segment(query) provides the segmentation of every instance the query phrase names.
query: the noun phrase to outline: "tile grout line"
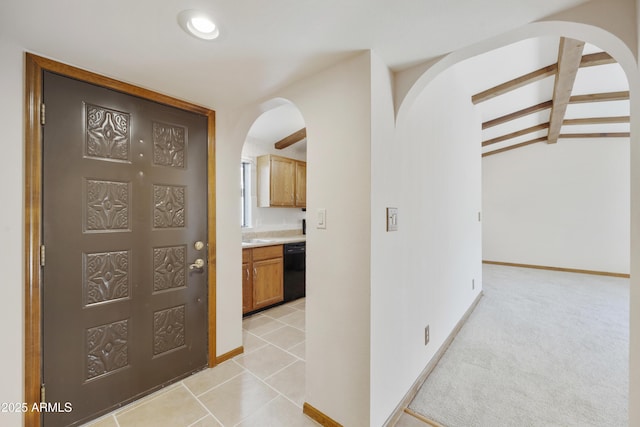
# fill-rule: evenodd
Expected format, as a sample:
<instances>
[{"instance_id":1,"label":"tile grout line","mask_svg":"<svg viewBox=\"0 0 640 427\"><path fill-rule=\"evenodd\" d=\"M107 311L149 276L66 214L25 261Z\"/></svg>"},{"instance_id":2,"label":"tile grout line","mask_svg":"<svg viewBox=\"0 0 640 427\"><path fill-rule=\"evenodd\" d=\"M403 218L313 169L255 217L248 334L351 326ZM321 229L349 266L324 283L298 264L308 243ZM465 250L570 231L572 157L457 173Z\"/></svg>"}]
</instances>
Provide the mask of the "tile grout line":
<instances>
[{"instance_id":1,"label":"tile grout line","mask_svg":"<svg viewBox=\"0 0 640 427\"><path fill-rule=\"evenodd\" d=\"M195 424L200 422L201 421L205 420L209 415L214 415L209 412L209 414L205 414L204 416L190 424L186 427L191 427L195 425ZM216 421L218 421L217 418ZM214 418L215 420L215 417Z\"/></svg>"},{"instance_id":2,"label":"tile grout line","mask_svg":"<svg viewBox=\"0 0 640 427\"><path fill-rule=\"evenodd\" d=\"M280 323L281 325L282 326L275 328L277 329L269 330L263 334L265 335L278 330L284 327L289 325L281 321L269 318L270 319L274 322ZM261 338L261 335L259 335L251 330L252 329L247 329L243 327L243 330L249 332L258 337ZM265 325L261 325L259 326L254 328L254 329L258 329L262 326L264 326Z\"/></svg>"},{"instance_id":3,"label":"tile grout line","mask_svg":"<svg viewBox=\"0 0 640 427\"><path fill-rule=\"evenodd\" d=\"M277 307L275 307L275 309L283 307L289 308L293 311L280 315L279 317L284 317L290 314L292 314L296 312L296 309L292 307L284 305ZM267 310L264 314L266 316L275 319L279 318L274 316L267 313L271 310Z\"/></svg>"},{"instance_id":4,"label":"tile grout line","mask_svg":"<svg viewBox=\"0 0 640 427\"><path fill-rule=\"evenodd\" d=\"M130 403L123 408L117 409L113 411L114 418L118 415L122 415L131 411L139 407L147 404L157 399L166 393L178 388L179 385L182 384L182 380L177 382L170 384L156 391L149 395L143 397Z\"/></svg>"},{"instance_id":5,"label":"tile grout line","mask_svg":"<svg viewBox=\"0 0 640 427\"><path fill-rule=\"evenodd\" d=\"M243 331L264 342L264 344L250 351L246 352L246 351L241 354L234 357L233 359L240 356L249 354L253 353L258 350L263 348L264 347L270 343L261 337L252 332L245 329L243 329ZM243 339L243 346L244 344L244 337Z\"/></svg>"},{"instance_id":6,"label":"tile grout line","mask_svg":"<svg viewBox=\"0 0 640 427\"><path fill-rule=\"evenodd\" d=\"M203 402L201 402L199 398L185 385L184 386L187 390L196 400L205 410L208 414L212 416L217 423L224 427L224 425L209 409ZM207 417L207 415L205 415L205 416L197 420L193 423L186 427L190 427L194 425L194 424Z\"/></svg>"},{"instance_id":7,"label":"tile grout line","mask_svg":"<svg viewBox=\"0 0 640 427\"><path fill-rule=\"evenodd\" d=\"M263 350L267 346L269 345L276 348L281 351L285 352L290 356L292 356L301 361L306 362L306 360L297 355L290 352L289 349L290 349L305 342L307 339L305 333L305 338L301 341L293 345L288 349L281 347L277 344L268 340L264 340L266 344L248 353L240 354L234 358L234 359L248 355L252 354L259 350Z\"/></svg>"},{"instance_id":8,"label":"tile grout line","mask_svg":"<svg viewBox=\"0 0 640 427\"><path fill-rule=\"evenodd\" d=\"M306 364L306 360L290 352L289 349L290 349L304 343L306 340L306 329L302 329L282 321L280 321L290 327L302 332L305 334L305 338L300 342L293 345L288 349L284 349L276 344L270 341L266 340L262 337L259 337L277 348L296 358L296 360L265 378L264 380L251 373L254 376L276 392L285 399L291 403L296 407L302 409L302 407L300 406L290 398L265 381L270 378L290 367L298 362L302 362ZM300 309L296 307L290 306L290 307L298 311L306 314L306 308ZM293 312L281 317L286 317L290 315L295 314L295 312ZM305 388L305 394L306 392L306 386Z\"/></svg>"},{"instance_id":9,"label":"tile grout line","mask_svg":"<svg viewBox=\"0 0 640 427\"><path fill-rule=\"evenodd\" d=\"M291 366L298 362L298 360L294 360L294 361L288 364L280 369L265 377L264 380L265 381L277 374L278 374L286 369Z\"/></svg>"},{"instance_id":10,"label":"tile grout line","mask_svg":"<svg viewBox=\"0 0 640 427\"><path fill-rule=\"evenodd\" d=\"M236 357L240 356L244 356L252 354L259 350L263 349L263 348L272 343L266 342L262 345L261 346L256 348L252 350L247 352L243 352L242 354L236 356Z\"/></svg>"},{"instance_id":11,"label":"tile grout line","mask_svg":"<svg viewBox=\"0 0 640 427\"><path fill-rule=\"evenodd\" d=\"M279 396L283 397L284 398L290 402L295 406L298 408L302 409L302 407L300 406L295 402L283 393L256 375L251 372L248 372L265 385L274 391L279 395L277 396L262 407L260 409L264 408L266 406L274 400Z\"/></svg>"},{"instance_id":12,"label":"tile grout line","mask_svg":"<svg viewBox=\"0 0 640 427\"><path fill-rule=\"evenodd\" d=\"M287 326L303 333L305 338L299 342L294 344L287 349L284 348L270 340L264 336L258 336L252 332L248 331L247 332L266 342L266 344L257 349L245 354L244 355L252 354L260 349L264 349L267 345L271 345L280 350L293 357L297 359L297 360L289 364L277 371L264 378L267 379L285 369L293 364L297 361L301 361L306 364L306 358L307 357L303 358L289 351L290 349L299 345L306 341L306 331L289 324L285 323L283 327L274 330L266 333L265 336L283 329ZM263 315L266 317L271 317L266 314ZM304 310L297 310L300 312L304 312ZM242 357L243 355L240 355L236 357Z\"/></svg>"},{"instance_id":13,"label":"tile grout line","mask_svg":"<svg viewBox=\"0 0 640 427\"><path fill-rule=\"evenodd\" d=\"M243 418L237 423L233 425L233 427L237 427L238 426L252 417L269 405L279 397L282 396L279 394L270 400L262 406L259 408L253 413Z\"/></svg>"},{"instance_id":14,"label":"tile grout line","mask_svg":"<svg viewBox=\"0 0 640 427\"><path fill-rule=\"evenodd\" d=\"M298 359L299 360L307 362L306 361L306 360L292 353L287 349L285 349L281 347L276 344L269 342L269 344L286 353ZM291 348L292 348L306 341L306 337L305 340L302 341L290 347Z\"/></svg>"},{"instance_id":15,"label":"tile grout line","mask_svg":"<svg viewBox=\"0 0 640 427\"><path fill-rule=\"evenodd\" d=\"M264 335L258 335L254 333L252 334L259 338L264 339L263 336L277 331L284 328L289 325L286 324L278 321L278 322L282 324L282 326L264 333Z\"/></svg>"},{"instance_id":16,"label":"tile grout line","mask_svg":"<svg viewBox=\"0 0 640 427\"><path fill-rule=\"evenodd\" d=\"M281 396L290 401L285 395L275 388L253 373L249 371L247 372L267 387L274 391L276 394L276 396L260 407L255 413L248 416L242 419L239 423L235 424L235 426L233 427L236 427L241 423L255 414L267 406L271 403L276 399Z\"/></svg>"},{"instance_id":17,"label":"tile grout line","mask_svg":"<svg viewBox=\"0 0 640 427\"><path fill-rule=\"evenodd\" d=\"M234 361L238 367L239 366L242 370L242 371L226 380L196 395L192 392L197 399L198 397L198 399L205 394L229 382L243 374L244 372L248 372L248 370Z\"/></svg>"},{"instance_id":18,"label":"tile grout line","mask_svg":"<svg viewBox=\"0 0 640 427\"><path fill-rule=\"evenodd\" d=\"M289 327L296 330L297 332L301 332L304 334L304 338L298 342L295 343L288 348L291 348L305 341L306 341L306 332L298 329L294 327L287 325ZM285 348L284 348L268 338L264 337L263 340L267 341L267 342L276 346L284 350L289 350ZM281 328L279 329L272 332L276 332L285 328Z\"/></svg>"}]
</instances>

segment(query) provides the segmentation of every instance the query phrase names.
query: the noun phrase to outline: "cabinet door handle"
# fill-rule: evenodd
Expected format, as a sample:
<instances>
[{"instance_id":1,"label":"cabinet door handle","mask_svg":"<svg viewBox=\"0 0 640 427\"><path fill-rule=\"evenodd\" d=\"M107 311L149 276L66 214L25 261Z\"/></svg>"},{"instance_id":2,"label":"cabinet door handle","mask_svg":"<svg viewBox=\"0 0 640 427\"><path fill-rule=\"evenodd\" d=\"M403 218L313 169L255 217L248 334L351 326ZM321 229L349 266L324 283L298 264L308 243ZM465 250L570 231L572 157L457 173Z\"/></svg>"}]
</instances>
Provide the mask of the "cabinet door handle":
<instances>
[{"instance_id":1,"label":"cabinet door handle","mask_svg":"<svg viewBox=\"0 0 640 427\"><path fill-rule=\"evenodd\" d=\"M255 267L253 270L253 280L255 281L257 277L257 270Z\"/></svg>"}]
</instances>

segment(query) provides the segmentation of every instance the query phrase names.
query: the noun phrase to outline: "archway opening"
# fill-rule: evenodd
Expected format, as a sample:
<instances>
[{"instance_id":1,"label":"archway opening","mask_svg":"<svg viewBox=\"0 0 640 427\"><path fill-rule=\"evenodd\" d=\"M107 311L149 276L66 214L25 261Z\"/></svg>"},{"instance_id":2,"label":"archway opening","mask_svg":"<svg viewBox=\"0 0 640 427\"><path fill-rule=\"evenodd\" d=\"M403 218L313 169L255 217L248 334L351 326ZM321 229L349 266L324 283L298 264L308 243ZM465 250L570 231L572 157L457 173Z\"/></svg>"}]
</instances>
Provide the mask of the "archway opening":
<instances>
[{"instance_id":1,"label":"archway opening","mask_svg":"<svg viewBox=\"0 0 640 427\"><path fill-rule=\"evenodd\" d=\"M626 138L626 154L624 147L616 155L616 161L618 165L626 163L627 167L626 176L624 173L622 179L624 182L621 188L617 188L616 190L619 190L620 199L624 199L624 194L626 191L626 213L626 221L623 217L621 221L620 217L616 218L618 224L612 224L614 225L618 225L622 222L627 224L625 224L626 229L622 231L622 242L618 242L618 246L622 247L626 246L626 250L622 250L626 253L627 262L626 260L626 267L623 259L622 264L623 268L615 268L597 267L592 270L620 270L624 273L625 268L627 274L633 266L633 260L629 263L629 251L628 249L630 240L632 249L634 245L629 226L629 217L628 215L630 210L633 211L633 184L634 183L630 183L630 176L631 172L628 167L629 163L633 166L630 167L633 168L634 159L633 154L634 151L632 147L630 147L629 141L632 141L630 131L628 123L626 129L619 129L611 130L611 132L615 132L620 133L624 132L627 133ZM410 122L411 120L415 120L415 117L412 118L414 112L408 112L413 109L408 107L409 106L413 107L415 103L418 104L424 100L421 100L423 90L428 87L430 82L434 81L447 71L450 71L464 60L464 52L456 55L449 58L446 58L439 64L434 65L431 69L426 72L422 77L418 79L418 85L420 88L417 92L411 93L413 89L409 91L409 95L408 99L411 101L406 105L404 104L400 106L399 112L398 119L399 126L403 126L406 122ZM637 70L629 67L629 63L627 62L624 64L622 64L621 73L625 78L625 80L632 82L633 80L628 77L630 73L634 75L637 74ZM486 138L480 138L483 140L489 140L501 135L515 132L515 130L511 130L509 131L505 131L496 135L490 136L486 136ZM576 137L570 141L574 145L578 143L580 139L589 139L590 137L583 135L580 137ZM580 119L591 118L591 117L582 116L584 117L575 116L577 117L567 117L567 120L576 120ZM617 117L622 116L626 113L624 112L615 112L615 113L607 115L612 117L615 116ZM489 118L483 119L480 114L478 118L478 123L484 123L490 120ZM561 150L557 147L561 147L562 141L557 146L551 147L546 147L542 146L541 149L546 148L556 149L556 151ZM518 150L514 150L514 152L521 153L528 149L525 148L521 148ZM631 128L634 128L634 119L630 118L627 123L631 121ZM553 33L557 40L559 36L556 34L558 31L552 31L549 33ZM587 132L588 131L579 132L576 131L575 133L596 133L597 131ZM592 203L597 203L597 201L592 198L589 201ZM578 162L580 158L573 158L574 163ZM591 157L597 158L597 153L593 153ZM521 134L512 138L516 139L521 136L525 134ZM523 142L525 142L521 140L517 141L513 143L516 144ZM629 192L631 191L631 203L629 200ZM619 53L621 49L617 45L617 52ZM631 83L631 91L633 94L633 83ZM471 90L470 95L478 92ZM480 154L480 147L477 146L478 154ZM604 90L600 90L597 92L604 92L609 89L605 89ZM620 201L619 199L619 203L625 204L624 200ZM582 146L583 150L589 149L589 147L583 147ZM578 95L587 95L587 93L583 93L581 94L575 94ZM467 58L475 55L468 54ZM627 116L629 107L627 102ZM612 166L611 170L616 169L615 166ZM597 132L598 133L607 133L610 131L602 132ZM620 143L620 140L616 140L615 143ZM633 311L634 307L632 302L631 306ZM628 60L628 55L623 59ZM617 176L616 179L620 180L620 176ZM572 38L576 36L576 34L572 34ZM483 214L483 220L487 216ZM543 170L539 172L545 173L546 171ZM582 123L580 125L586 125L588 124ZM569 144L565 144L564 149ZM494 157L498 159L498 154ZM522 40L522 38L517 38L518 40ZM530 126L535 126L535 124L531 124ZM543 31L540 35L544 35ZM477 68L473 70L477 72ZM420 80L424 78L424 82ZM620 240L620 236L618 236L618 240ZM553 83L550 87L553 88ZM627 343L627 350L629 346ZM589 52L594 54L595 52ZM477 180L480 177L476 177ZM631 190L629 189L631 184ZM618 172L620 170L618 167ZM489 87L490 85L486 85ZM477 52L473 53L476 54Z\"/></svg>"},{"instance_id":2,"label":"archway opening","mask_svg":"<svg viewBox=\"0 0 640 427\"><path fill-rule=\"evenodd\" d=\"M244 236L258 236L264 233L296 230L302 235L303 222L306 205L306 181L296 188L294 181L272 182L273 188L265 187L268 183L266 177L261 177L258 168L258 160L267 156L281 157L301 162L306 162L307 144L305 122L301 113L293 103L285 102L262 113L251 125L242 148L242 208L242 216L241 220ZM286 200L270 200L269 196L275 196L272 192L282 192L284 196L293 196ZM296 190L298 190L298 200L296 201Z\"/></svg>"},{"instance_id":3,"label":"archway opening","mask_svg":"<svg viewBox=\"0 0 640 427\"><path fill-rule=\"evenodd\" d=\"M258 116L250 127L243 145L240 164L241 172L242 273L243 355L236 360L255 376L262 378L281 396L288 406L296 405L301 412L305 397L306 337L305 325L306 313L306 229L305 225L306 205L306 130L304 118L296 106L288 101L279 99L268 102L268 109Z\"/></svg>"}]
</instances>

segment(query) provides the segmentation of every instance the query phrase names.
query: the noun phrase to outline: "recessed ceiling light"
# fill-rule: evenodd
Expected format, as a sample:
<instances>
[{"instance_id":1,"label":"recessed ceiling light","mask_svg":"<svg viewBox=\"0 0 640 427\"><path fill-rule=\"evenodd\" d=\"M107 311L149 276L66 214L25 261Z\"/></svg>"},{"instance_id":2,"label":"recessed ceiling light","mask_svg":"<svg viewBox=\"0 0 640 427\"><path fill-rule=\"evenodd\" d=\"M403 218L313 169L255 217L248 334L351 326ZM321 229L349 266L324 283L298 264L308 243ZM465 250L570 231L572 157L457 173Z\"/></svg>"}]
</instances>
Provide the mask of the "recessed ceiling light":
<instances>
[{"instance_id":1,"label":"recessed ceiling light","mask_svg":"<svg viewBox=\"0 0 640 427\"><path fill-rule=\"evenodd\" d=\"M178 14L178 22L183 30L184 30L189 34L199 39L212 40L219 36L219 29L211 19L205 13L195 10L184 10Z\"/></svg>"}]
</instances>

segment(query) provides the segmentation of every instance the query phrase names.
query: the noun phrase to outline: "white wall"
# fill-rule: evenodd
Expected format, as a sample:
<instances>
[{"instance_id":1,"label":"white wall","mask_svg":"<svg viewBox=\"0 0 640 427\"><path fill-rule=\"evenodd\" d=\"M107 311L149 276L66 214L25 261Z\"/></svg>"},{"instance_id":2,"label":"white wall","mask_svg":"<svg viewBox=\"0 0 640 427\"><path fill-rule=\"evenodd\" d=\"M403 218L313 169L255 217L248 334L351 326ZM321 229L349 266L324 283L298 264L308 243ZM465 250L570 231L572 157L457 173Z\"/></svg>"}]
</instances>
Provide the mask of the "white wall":
<instances>
[{"instance_id":1,"label":"white wall","mask_svg":"<svg viewBox=\"0 0 640 427\"><path fill-rule=\"evenodd\" d=\"M371 178L372 184L371 213L371 386L371 426L381 426L407 390L397 372L405 366L405 346L415 328L407 328L406 322L407 318L403 306L409 298L406 271L408 264L405 242L412 235L405 220L408 214L401 193L404 188L401 174L402 166L402 152L407 146L395 139L391 74L387 67L377 55L372 53L372 125L371 149L372 153ZM399 208L399 230L395 232L386 232L386 207Z\"/></svg>"},{"instance_id":2,"label":"white wall","mask_svg":"<svg viewBox=\"0 0 640 427\"><path fill-rule=\"evenodd\" d=\"M280 95L292 101L302 112L306 124L308 137L307 154L307 199L308 219L315 218L316 209L323 208L327 211L326 229L319 229L310 221L307 228L306 366L306 394L305 401L345 426L369 426L370 281L371 227L371 170L370 143L371 139L370 54L366 52L285 89Z\"/></svg>"},{"instance_id":3,"label":"white wall","mask_svg":"<svg viewBox=\"0 0 640 427\"><path fill-rule=\"evenodd\" d=\"M374 132L372 140L372 286L372 418L371 425L381 425L387 418L440 347L481 290L481 226L476 217L481 205L480 184L480 119L473 109L469 94L462 91L461 78L453 68L440 75L421 93L408 114L392 136L388 116L393 106L389 78L382 63L375 60L373 71L373 112ZM384 210L386 206L399 207L399 231L387 233L384 227ZM430 344L424 346L424 327L430 325ZM475 290L471 289L475 278Z\"/></svg>"},{"instance_id":4,"label":"white wall","mask_svg":"<svg viewBox=\"0 0 640 427\"><path fill-rule=\"evenodd\" d=\"M218 355L241 346L241 252L239 218L239 163L245 138L255 119L267 109L291 101L302 113L307 130L307 218L315 218L316 209L325 208L327 213L327 229L317 229L311 221L307 225L306 362L306 402L346 426L369 426L370 285L371 175L370 169L371 113L370 55L365 52L281 90L268 101L247 106L241 110L217 114L218 241L217 248L218 281ZM227 182L237 182L238 186L220 185Z\"/></svg>"},{"instance_id":5,"label":"white wall","mask_svg":"<svg viewBox=\"0 0 640 427\"><path fill-rule=\"evenodd\" d=\"M22 49L0 38L0 99L0 128L2 128L2 154L0 170L0 182L5 183L3 190L3 207L0 211L0 263L2 294L0 301L0 311L2 318L0 325L0 335L2 339L2 351L0 351L0 402L23 402L24 315L23 236L23 178L24 174L23 163L23 54ZM0 425L21 425L21 414L0 413Z\"/></svg>"},{"instance_id":6,"label":"white wall","mask_svg":"<svg viewBox=\"0 0 640 427\"><path fill-rule=\"evenodd\" d=\"M483 218L483 259L488 260L629 274L630 220L630 164L629 139L606 139L561 140L555 145L538 144L483 158L482 164Z\"/></svg>"},{"instance_id":7,"label":"white wall","mask_svg":"<svg viewBox=\"0 0 640 427\"><path fill-rule=\"evenodd\" d=\"M242 266L240 194L240 163L242 147L249 125L245 125L246 129L239 124L235 112L219 111L216 114L216 321L217 325L216 352L219 356L242 346Z\"/></svg>"},{"instance_id":8,"label":"white wall","mask_svg":"<svg viewBox=\"0 0 640 427\"><path fill-rule=\"evenodd\" d=\"M640 86L639 81L639 72L630 75L631 97L631 235L636 236L631 239L631 268L630 315L630 341L629 358L630 362L629 395L629 402L640 402L640 396L640 342L640 244L638 238L640 231L640 119ZM636 0L636 39L637 47L636 66L640 66L638 59L640 55L640 0ZM640 405L629 404L629 426L640 425Z\"/></svg>"}]
</instances>

